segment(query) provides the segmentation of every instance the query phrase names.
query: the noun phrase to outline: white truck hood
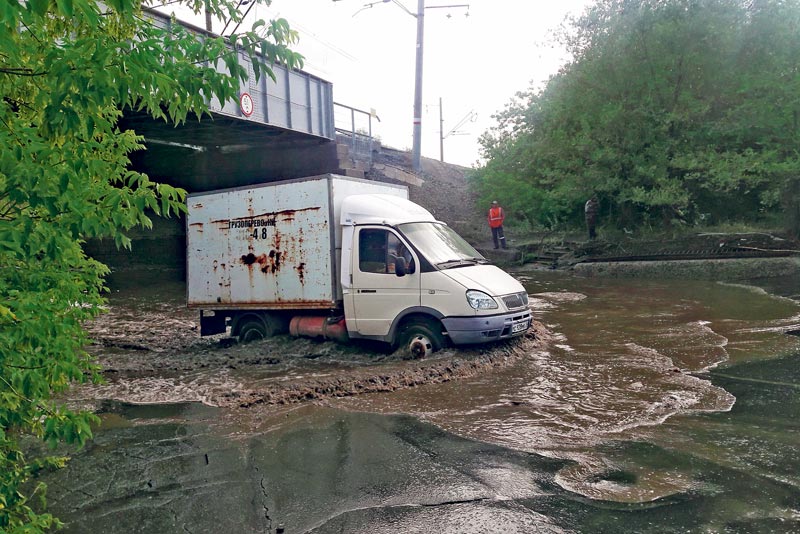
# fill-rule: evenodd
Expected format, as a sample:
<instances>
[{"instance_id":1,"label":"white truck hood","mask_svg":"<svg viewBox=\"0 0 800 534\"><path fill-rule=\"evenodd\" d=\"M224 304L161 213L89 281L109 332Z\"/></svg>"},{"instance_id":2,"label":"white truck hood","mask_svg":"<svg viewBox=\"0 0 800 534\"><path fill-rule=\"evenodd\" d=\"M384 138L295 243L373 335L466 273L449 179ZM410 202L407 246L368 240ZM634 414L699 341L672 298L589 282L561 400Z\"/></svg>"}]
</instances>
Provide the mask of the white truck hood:
<instances>
[{"instance_id":1,"label":"white truck hood","mask_svg":"<svg viewBox=\"0 0 800 534\"><path fill-rule=\"evenodd\" d=\"M461 284L467 289L474 289L483 291L493 297L515 293L524 292L525 290L521 283L504 271L493 265L473 265L475 266L460 267L447 269L440 271L442 273Z\"/></svg>"}]
</instances>

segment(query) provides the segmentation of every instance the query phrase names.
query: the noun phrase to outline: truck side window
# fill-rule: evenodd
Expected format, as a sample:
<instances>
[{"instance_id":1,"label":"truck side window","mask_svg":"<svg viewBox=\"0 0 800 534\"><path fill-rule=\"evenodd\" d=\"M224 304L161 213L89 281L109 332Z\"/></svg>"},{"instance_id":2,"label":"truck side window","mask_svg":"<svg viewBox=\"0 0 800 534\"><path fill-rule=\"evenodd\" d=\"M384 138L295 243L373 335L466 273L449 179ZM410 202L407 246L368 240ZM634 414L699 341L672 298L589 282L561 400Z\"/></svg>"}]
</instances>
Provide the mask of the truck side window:
<instances>
[{"instance_id":1,"label":"truck side window","mask_svg":"<svg viewBox=\"0 0 800 534\"><path fill-rule=\"evenodd\" d=\"M409 251L394 233L386 230L376 229L361 229L359 237L359 270L363 272L387 274L395 274L396 258L405 258L408 272L412 274L415 270L413 257Z\"/></svg>"},{"instance_id":2,"label":"truck side window","mask_svg":"<svg viewBox=\"0 0 800 534\"><path fill-rule=\"evenodd\" d=\"M387 238L389 233L385 230L373 229L362 229L359 233L359 270L363 272L376 273L388 273L387 260Z\"/></svg>"},{"instance_id":3,"label":"truck side window","mask_svg":"<svg viewBox=\"0 0 800 534\"><path fill-rule=\"evenodd\" d=\"M394 233L389 233L388 238L388 251L389 255L387 265L390 273L394 273L395 271L396 260L400 258L405 259L406 271L409 275L415 272L415 266L412 254L410 252L399 238Z\"/></svg>"}]
</instances>

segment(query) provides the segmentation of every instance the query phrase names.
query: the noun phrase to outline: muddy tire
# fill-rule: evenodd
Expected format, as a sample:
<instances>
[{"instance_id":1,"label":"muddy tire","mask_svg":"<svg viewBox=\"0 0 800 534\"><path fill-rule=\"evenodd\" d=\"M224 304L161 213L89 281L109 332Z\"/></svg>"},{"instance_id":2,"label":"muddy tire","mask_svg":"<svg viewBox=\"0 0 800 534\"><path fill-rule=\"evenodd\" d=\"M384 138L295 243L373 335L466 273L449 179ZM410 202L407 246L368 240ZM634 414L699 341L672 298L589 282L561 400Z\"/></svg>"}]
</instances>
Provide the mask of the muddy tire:
<instances>
[{"instance_id":1,"label":"muddy tire","mask_svg":"<svg viewBox=\"0 0 800 534\"><path fill-rule=\"evenodd\" d=\"M443 334L441 332L441 326L431 321L415 321L404 326L399 337L398 348L402 351L405 356L416 359L428 357L444 347L445 341Z\"/></svg>"},{"instance_id":2,"label":"muddy tire","mask_svg":"<svg viewBox=\"0 0 800 534\"><path fill-rule=\"evenodd\" d=\"M240 343L246 343L267 338L270 334L264 321L257 317L249 317L242 320L242 322L238 328L238 339Z\"/></svg>"},{"instance_id":3,"label":"muddy tire","mask_svg":"<svg viewBox=\"0 0 800 534\"><path fill-rule=\"evenodd\" d=\"M244 343L263 339L288 332L288 317L284 314L273 312L263 312L258 314L251 313L246 315L239 319L236 326L238 339L240 343Z\"/></svg>"}]
</instances>

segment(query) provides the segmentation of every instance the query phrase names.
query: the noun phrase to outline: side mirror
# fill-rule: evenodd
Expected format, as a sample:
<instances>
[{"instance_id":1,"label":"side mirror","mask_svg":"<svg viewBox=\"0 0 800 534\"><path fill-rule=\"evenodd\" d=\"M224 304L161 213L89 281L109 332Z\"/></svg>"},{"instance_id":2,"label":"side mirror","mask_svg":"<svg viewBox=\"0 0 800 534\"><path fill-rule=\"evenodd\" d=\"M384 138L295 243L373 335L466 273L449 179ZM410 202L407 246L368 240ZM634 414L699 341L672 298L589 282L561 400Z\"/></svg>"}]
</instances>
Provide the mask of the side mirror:
<instances>
[{"instance_id":1,"label":"side mirror","mask_svg":"<svg viewBox=\"0 0 800 534\"><path fill-rule=\"evenodd\" d=\"M407 275L407 267L405 259L401 257L395 259L394 266L395 264L395 272L396 276L401 277Z\"/></svg>"}]
</instances>

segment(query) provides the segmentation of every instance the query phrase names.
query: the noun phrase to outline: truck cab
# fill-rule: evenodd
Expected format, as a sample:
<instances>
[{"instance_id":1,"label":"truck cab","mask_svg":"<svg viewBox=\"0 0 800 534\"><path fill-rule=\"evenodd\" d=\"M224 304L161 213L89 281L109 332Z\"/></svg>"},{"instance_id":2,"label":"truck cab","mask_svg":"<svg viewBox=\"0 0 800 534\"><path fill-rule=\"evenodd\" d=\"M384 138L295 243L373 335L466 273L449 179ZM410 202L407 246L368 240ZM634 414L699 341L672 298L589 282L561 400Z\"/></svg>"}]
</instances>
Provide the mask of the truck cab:
<instances>
[{"instance_id":1,"label":"truck cab","mask_svg":"<svg viewBox=\"0 0 800 534\"><path fill-rule=\"evenodd\" d=\"M375 339L401 345L409 343L411 352L418 353L424 349L415 345L415 340L429 345L423 351L436 351L448 341L456 345L483 343L508 338L524 333L531 324L527 293L519 282L502 270L493 265L446 224L436 220L428 211L405 199L386 195L353 195L343 200L341 211L342 242L341 281L347 330L351 337Z\"/></svg>"}]
</instances>

